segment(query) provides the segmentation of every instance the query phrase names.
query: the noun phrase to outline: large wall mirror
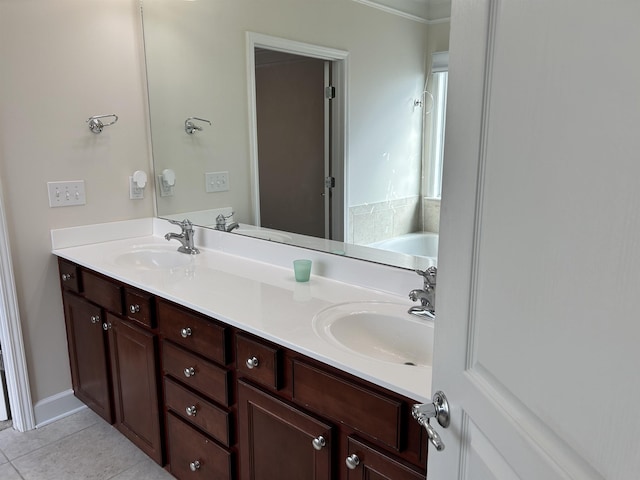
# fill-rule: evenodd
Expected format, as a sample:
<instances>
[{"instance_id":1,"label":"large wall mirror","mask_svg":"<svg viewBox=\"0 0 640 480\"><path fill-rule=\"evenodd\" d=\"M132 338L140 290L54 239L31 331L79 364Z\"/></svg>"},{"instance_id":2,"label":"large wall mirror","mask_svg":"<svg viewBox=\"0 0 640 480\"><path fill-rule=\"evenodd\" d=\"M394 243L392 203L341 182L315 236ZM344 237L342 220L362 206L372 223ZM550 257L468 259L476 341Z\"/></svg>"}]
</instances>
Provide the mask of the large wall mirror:
<instances>
[{"instance_id":1,"label":"large wall mirror","mask_svg":"<svg viewBox=\"0 0 640 480\"><path fill-rule=\"evenodd\" d=\"M425 268L436 263L439 216L439 191L446 98L446 69L449 32L447 0L142 0L143 20L158 217L188 219L196 224L215 228L221 214L232 232L407 268Z\"/></svg>"}]
</instances>

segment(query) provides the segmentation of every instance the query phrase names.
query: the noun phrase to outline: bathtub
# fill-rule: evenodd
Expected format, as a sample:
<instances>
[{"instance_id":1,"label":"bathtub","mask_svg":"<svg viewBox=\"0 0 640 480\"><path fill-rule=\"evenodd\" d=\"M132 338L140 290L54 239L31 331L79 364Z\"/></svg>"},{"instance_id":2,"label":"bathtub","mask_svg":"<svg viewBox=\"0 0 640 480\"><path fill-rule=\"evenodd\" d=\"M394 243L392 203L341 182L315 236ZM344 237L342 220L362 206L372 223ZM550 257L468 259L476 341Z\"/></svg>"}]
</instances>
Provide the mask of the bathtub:
<instances>
[{"instance_id":1,"label":"bathtub","mask_svg":"<svg viewBox=\"0 0 640 480\"><path fill-rule=\"evenodd\" d=\"M367 246L412 255L437 258L438 248L438 242L439 236L437 233L425 232L419 232L415 233L411 233L372 243Z\"/></svg>"}]
</instances>

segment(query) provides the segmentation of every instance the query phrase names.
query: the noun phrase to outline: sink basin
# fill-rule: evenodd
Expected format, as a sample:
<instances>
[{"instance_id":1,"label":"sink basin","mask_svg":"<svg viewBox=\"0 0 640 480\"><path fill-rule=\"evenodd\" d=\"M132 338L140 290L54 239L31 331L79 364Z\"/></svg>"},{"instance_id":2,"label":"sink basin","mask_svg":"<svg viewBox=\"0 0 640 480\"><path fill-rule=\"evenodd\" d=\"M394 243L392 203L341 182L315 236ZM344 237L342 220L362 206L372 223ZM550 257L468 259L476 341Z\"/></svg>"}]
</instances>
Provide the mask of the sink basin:
<instances>
[{"instance_id":1,"label":"sink basin","mask_svg":"<svg viewBox=\"0 0 640 480\"><path fill-rule=\"evenodd\" d=\"M115 259L115 263L119 265L128 266L144 269L167 269L185 266L191 263L192 258L191 255L178 252L174 245L164 247L157 245L145 246L137 247L130 251L118 255Z\"/></svg>"},{"instance_id":2,"label":"sink basin","mask_svg":"<svg viewBox=\"0 0 640 480\"><path fill-rule=\"evenodd\" d=\"M415 317L407 313L408 305L383 302L351 302L332 306L318 313L313 320L313 327L316 334L329 343L348 351L375 360L398 364L425 366L432 366L433 350L433 320Z\"/></svg>"}]
</instances>

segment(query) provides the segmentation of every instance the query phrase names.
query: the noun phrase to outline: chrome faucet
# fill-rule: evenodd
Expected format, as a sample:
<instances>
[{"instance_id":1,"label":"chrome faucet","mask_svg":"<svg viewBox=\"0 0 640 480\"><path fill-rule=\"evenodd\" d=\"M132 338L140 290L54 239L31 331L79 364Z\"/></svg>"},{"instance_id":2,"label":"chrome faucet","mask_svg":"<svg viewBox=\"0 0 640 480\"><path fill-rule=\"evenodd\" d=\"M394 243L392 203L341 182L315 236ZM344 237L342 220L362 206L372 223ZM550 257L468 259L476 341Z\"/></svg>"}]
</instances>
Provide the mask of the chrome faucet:
<instances>
[{"instance_id":1,"label":"chrome faucet","mask_svg":"<svg viewBox=\"0 0 640 480\"><path fill-rule=\"evenodd\" d=\"M183 231L179 234L171 232L165 235L165 239L169 241L175 238L183 245L177 249L180 252L193 255L201 253L194 245L194 235L193 224L188 220L178 221L169 219L168 221L172 224L180 226Z\"/></svg>"},{"instance_id":2,"label":"chrome faucet","mask_svg":"<svg viewBox=\"0 0 640 480\"><path fill-rule=\"evenodd\" d=\"M226 220L233 216L234 212L233 211L230 215L226 216L219 214L216 218L216 230L230 232L235 229L240 227L237 222L233 222L226 226Z\"/></svg>"},{"instance_id":3,"label":"chrome faucet","mask_svg":"<svg viewBox=\"0 0 640 480\"><path fill-rule=\"evenodd\" d=\"M420 316L427 316L431 318L435 318L435 302L436 284L437 268L433 266L423 271L419 270L415 270L417 274L423 277L424 281L424 285L423 289L415 289L409 292L409 298L413 301L420 301L421 305L412 307L408 311L408 313Z\"/></svg>"}]
</instances>

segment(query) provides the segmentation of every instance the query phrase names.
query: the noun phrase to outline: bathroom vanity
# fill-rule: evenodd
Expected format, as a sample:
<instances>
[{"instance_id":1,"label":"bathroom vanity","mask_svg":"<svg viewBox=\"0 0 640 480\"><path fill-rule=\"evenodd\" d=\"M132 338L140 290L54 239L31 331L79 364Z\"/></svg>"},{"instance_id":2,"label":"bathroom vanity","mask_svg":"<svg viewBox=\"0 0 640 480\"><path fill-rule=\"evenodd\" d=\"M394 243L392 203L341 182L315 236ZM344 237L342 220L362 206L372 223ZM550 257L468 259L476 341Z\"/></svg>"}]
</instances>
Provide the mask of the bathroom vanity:
<instances>
[{"instance_id":1,"label":"bathroom vanity","mask_svg":"<svg viewBox=\"0 0 640 480\"><path fill-rule=\"evenodd\" d=\"M393 387L398 368L416 369L416 383L426 368L386 365L355 356L351 364L347 353L312 346L320 340L311 337L306 313L342 300L331 289L344 291L347 285L330 286L331 280L317 279L320 294L295 298L295 283L287 301L279 296L287 290L273 285L246 283L241 260L210 251L220 269L213 272L192 264L156 270L138 265L136 269L122 267L108 258L99 245L53 251L58 259L74 392L76 396L177 478L252 479L425 479L427 448L426 432L411 417L411 405L426 398L430 392L411 394L405 386ZM208 297L197 303L200 294L193 277L208 280ZM361 298L381 296L356 289L346 294ZM140 243L113 242L122 253ZM225 261L240 264L234 275L225 266ZM228 305L238 302L238 318L234 319ZM259 276L265 265L246 263ZM220 303L219 315L210 314L215 303ZM293 275L278 268L275 277ZM274 332L279 329L292 335L278 337ZM90 257L101 259L91 265ZM286 277L282 284L294 281Z\"/></svg>"}]
</instances>

